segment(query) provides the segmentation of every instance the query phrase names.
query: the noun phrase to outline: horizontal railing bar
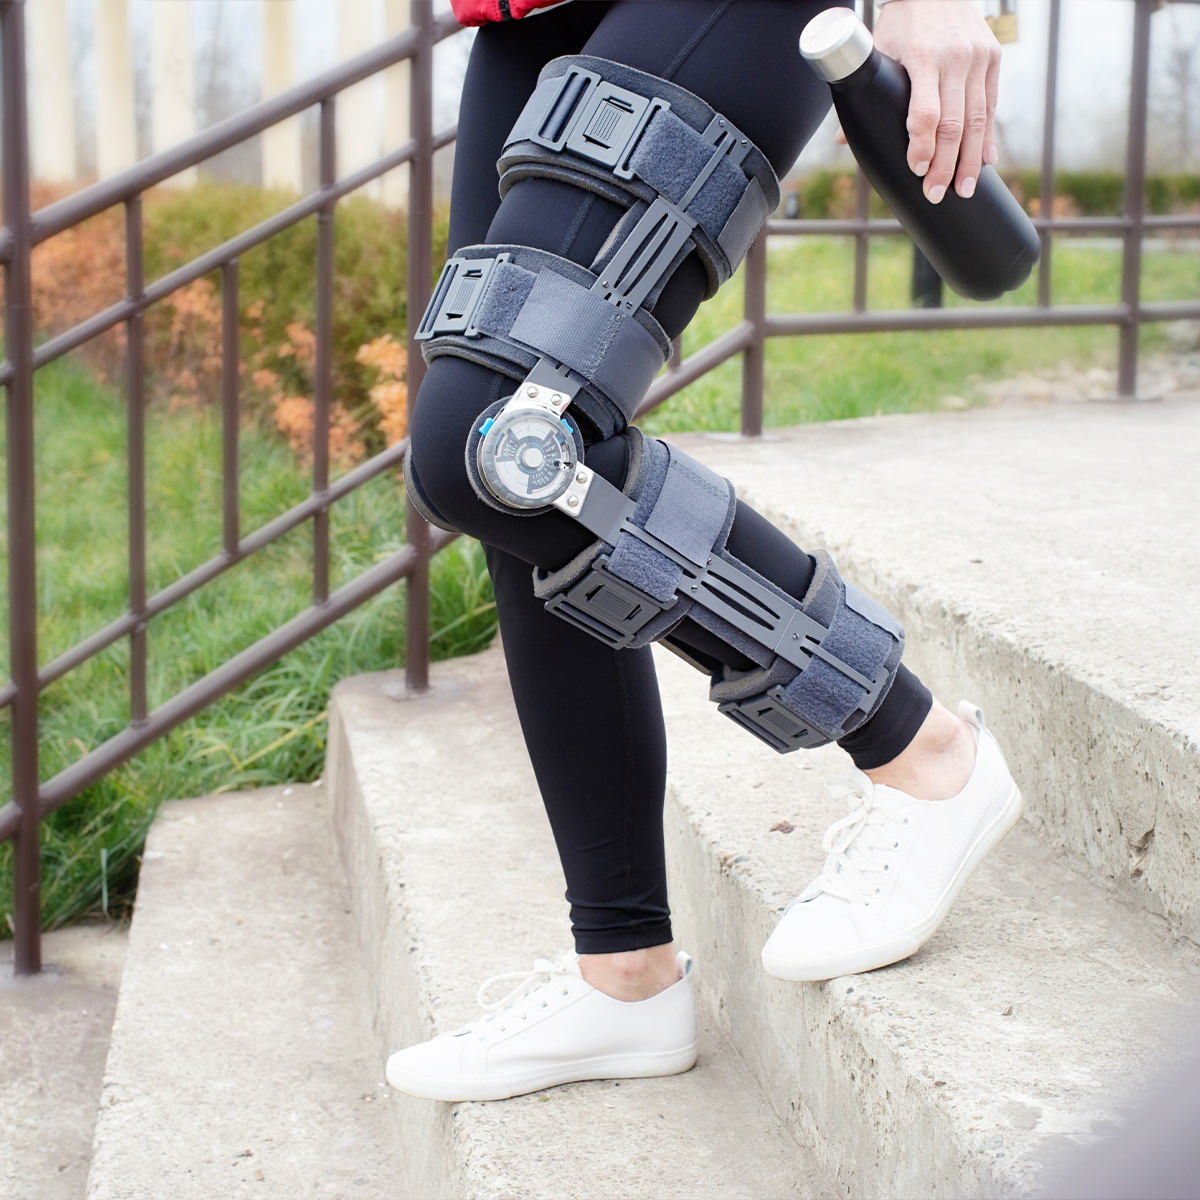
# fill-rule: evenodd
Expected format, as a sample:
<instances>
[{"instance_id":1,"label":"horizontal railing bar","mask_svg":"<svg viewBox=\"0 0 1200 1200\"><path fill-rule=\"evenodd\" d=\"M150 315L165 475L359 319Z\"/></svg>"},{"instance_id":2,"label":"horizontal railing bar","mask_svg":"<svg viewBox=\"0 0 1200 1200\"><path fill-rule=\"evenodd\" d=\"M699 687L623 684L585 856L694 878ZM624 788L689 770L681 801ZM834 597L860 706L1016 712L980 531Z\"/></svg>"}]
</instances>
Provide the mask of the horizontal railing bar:
<instances>
[{"instance_id":1,"label":"horizontal railing bar","mask_svg":"<svg viewBox=\"0 0 1200 1200\"><path fill-rule=\"evenodd\" d=\"M754 342L755 328L751 321L742 321L728 331L688 357L668 373L659 377L652 386L637 411L635 419L644 415L724 361L743 351Z\"/></svg>"},{"instance_id":2,"label":"horizontal railing bar","mask_svg":"<svg viewBox=\"0 0 1200 1200\"><path fill-rule=\"evenodd\" d=\"M144 309L206 274L221 267L285 229L311 215L323 206L356 190L383 174L411 160L418 149L414 139L403 146L327 188L316 191L147 286L140 297L123 299L37 347L34 354L34 369L41 367L118 324L140 309ZM434 149L439 149L455 140L457 126L451 126L435 138ZM0 369L0 384L8 381Z\"/></svg>"},{"instance_id":3,"label":"horizontal railing bar","mask_svg":"<svg viewBox=\"0 0 1200 1200\"><path fill-rule=\"evenodd\" d=\"M1150 215L1143 218L1143 227L1147 229L1177 229L1200 228L1200 214L1177 214Z\"/></svg>"},{"instance_id":4,"label":"horizontal railing bar","mask_svg":"<svg viewBox=\"0 0 1200 1200\"><path fill-rule=\"evenodd\" d=\"M247 679L386 588L411 573L418 559L414 548L407 545L332 593L325 603L310 607L153 710L142 724L125 729L43 784L39 791L40 814L42 818L80 793L83 789ZM437 529L429 540L434 554L455 539L457 535ZM16 826L9 805L0 811L0 841L9 835L9 825Z\"/></svg>"},{"instance_id":5,"label":"horizontal railing bar","mask_svg":"<svg viewBox=\"0 0 1200 1200\"><path fill-rule=\"evenodd\" d=\"M1129 308L1124 305L1070 306L1047 309L1020 307L875 310L862 313L792 314L768 314L764 322L765 336L774 337L802 334L876 332L899 332L944 329L1031 327L1103 324L1124 324L1132 318Z\"/></svg>"},{"instance_id":6,"label":"horizontal railing bar","mask_svg":"<svg viewBox=\"0 0 1200 1200\"><path fill-rule=\"evenodd\" d=\"M1140 302L1138 312L1140 322L1147 322L1200 319L1200 301L1172 301L1170 302Z\"/></svg>"},{"instance_id":7,"label":"horizontal railing bar","mask_svg":"<svg viewBox=\"0 0 1200 1200\"><path fill-rule=\"evenodd\" d=\"M141 614L126 613L43 667L38 674L39 692L85 661L128 634L140 623L159 615L197 589L278 539L314 515L401 461L409 441L404 439L339 478L323 492L311 494L303 501L240 540L236 554L223 552L195 568L149 598ZM15 697L15 687L10 683L0 694L0 710Z\"/></svg>"},{"instance_id":8,"label":"horizontal railing bar","mask_svg":"<svg viewBox=\"0 0 1200 1200\"><path fill-rule=\"evenodd\" d=\"M863 233L874 235L902 235L906 232L898 220L887 218L862 220L847 218L843 219L774 219L767 222L768 233L780 235L813 235L848 236ZM1099 216L1095 217L1045 218L1030 218L1036 229L1058 233L1109 232L1121 233L1131 228L1130 219L1122 216ZM1200 225L1200 217L1186 216L1180 219L1183 225L1194 222ZM1163 223L1174 222L1175 218L1155 218Z\"/></svg>"},{"instance_id":9,"label":"horizontal railing bar","mask_svg":"<svg viewBox=\"0 0 1200 1200\"><path fill-rule=\"evenodd\" d=\"M418 33L413 27L377 46L278 95L258 103L214 125L186 141L150 157L113 176L43 208L32 215L32 232L35 245L249 138L397 62L412 57L418 48ZM460 29L451 12L434 19L434 41L441 40Z\"/></svg>"}]
</instances>

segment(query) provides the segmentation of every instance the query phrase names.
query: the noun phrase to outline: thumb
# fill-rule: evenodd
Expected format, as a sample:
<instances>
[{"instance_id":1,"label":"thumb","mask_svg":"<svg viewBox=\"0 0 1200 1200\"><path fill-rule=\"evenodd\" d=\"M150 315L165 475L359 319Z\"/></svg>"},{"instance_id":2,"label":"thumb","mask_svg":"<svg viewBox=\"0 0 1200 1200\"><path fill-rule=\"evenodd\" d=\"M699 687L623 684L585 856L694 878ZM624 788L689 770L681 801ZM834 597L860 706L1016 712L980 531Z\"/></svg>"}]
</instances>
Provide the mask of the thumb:
<instances>
[{"instance_id":1,"label":"thumb","mask_svg":"<svg viewBox=\"0 0 1200 1200\"><path fill-rule=\"evenodd\" d=\"M834 139L837 144L847 145L847 139L839 123L834 135Z\"/></svg>"}]
</instances>

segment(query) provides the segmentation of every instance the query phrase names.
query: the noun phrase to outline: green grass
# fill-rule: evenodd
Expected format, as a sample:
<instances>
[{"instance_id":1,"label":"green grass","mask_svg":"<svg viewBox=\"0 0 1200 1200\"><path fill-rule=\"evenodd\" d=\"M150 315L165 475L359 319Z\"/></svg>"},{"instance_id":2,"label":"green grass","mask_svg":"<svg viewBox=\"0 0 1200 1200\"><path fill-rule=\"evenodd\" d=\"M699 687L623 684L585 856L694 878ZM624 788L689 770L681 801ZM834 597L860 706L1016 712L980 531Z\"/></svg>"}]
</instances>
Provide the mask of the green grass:
<instances>
[{"instance_id":1,"label":"green grass","mask_svg":"<svg viewBox=\"0 0 1200 1200\"><path fill-rule=\"evenodd\" d=\"M384 592L100 781L42 823L43 919L49 929L98 911L123 912L131 900L144 832L162 799L315 778L323 767L328 690L342 676L400 665L403 660L403 585ZM126 435L123 400L76 367L60 363L37 374L38 660L44 664L125 611L127 603ZM765 420L772 425L937 408L948 394L970 395L971 382L1067 363L1082 367L1115 364L1116 331L1096 328L850 335L774 340L767 347ZM149 629L150 706L159 704L309 605L311 585L311 527L306 524L154 620ZM219 551L221 542L220 427L215 411L154 409L147 418L148 588L153 592ZM41 700L41 774L50 777L128 722L128 649L124 639L46 690ZM463 539L435 559L431 587L434 658L472 652L486 644L495 629L494 602L479 546ZM770 312L845 310L850 304L853 248L848 239L776 239L770 252ZM335 587L398 548L404 541L403 487L397 477L386 475L337 504L331 517L331 585ZM249 424L241 435L241 527L244 535L303 498L310 488L305 472L274 433ZM679 394L644 423L649 433L739 427L740 364L735 358ZM1060 241L1054 255L1055 303L1108 303L1119 294L1120 254L1112 249ZM871 308L906 307L912 252L896 239L876 239L871 246ZM1151 300L1195 297L1200 270L1195 254L1157 252L1144 255L1144 295ZM683 338L689 354L741 319L740 278L702 308ZM0 845L0 936L8 936L11 901L10 843ZM8 712L0 720L0 804L8 799ZM1141 335L1146 350L1161 347L1162 333L1151 325ZM1031 303L1033 281L1003 303ZM7 636L0 639L0 678L7 673Z\"/></svg>"},{"instance_id":2,"label":"green grass","mask_svg":"<svg viewBox=\"0 0 1200 1200\"><path fill-rule=\"evenodd\" d=\"M765 352L764 423L774 426L940 408L947 395L968 395L973 382L1069 363L1078 366L1115 366L1117 337L1114 326L1040 329L851 334L771 339ZM847 311L852 306L853 246L851 238L775 238L769 243L768 313ZM678 394L642 422L647 432L662 435L681 430L733 430L740 425L741 358L733 358ZM1118 251L1059 238L1053 247L1053 304L1115 303L1119 299L1121 256ZM880 238L870 242L869 309L908 308L912 246L898 238ZM1200 291L1200 256L1192 252L1157 251L1143 255L1143 298L1149 301L1194 298ZM692 353L741 320L743 294L741 274L704 306L683 335L683 354ZM1036 276L998 303L1021 306L1036 303ZM1150 352L1166 344L1159 326L1147 325L1140 336L1142 349ZM972 306L946 290L946 306Z\"/></svg>"},{"instance_id":3,"label":"green grass","mask_svg":"<svg viewBox=\"0 0 1200 1200\"><path fill-rule=\"evenodd\" d=\"M318 777L325 755L325 703L333 683L345 675L403 664L404 602L402 585L386 591L200 714L58 810L42 826L44 926L52 928L101 909L106 888L110 913L128 905L136 875L136 855L160 800ZM124 413L120 398L71 367L49 367L37 375L39 661L43 664L125 611L127 595ZM148 698L154 707L309 605L311 592L311 524L305 524L150 622ZM152 592L220 550L220 427L212 410L151 411L147 421L148 575ZM126 639L47 688L40 707L42 777L49 777L122 728L129 719ZM463 539L437 557L431 574L433 657L470 653L486 645L495 629L494 604L480 546ZM331 586L336 587L404 544L404 485L389 474L337 503L331 516ZM302 498L309 490L305 472L275 435L248 426L242 433L242 531L249 532ZM0 845L0 937L10 932L12 844ZM8 800L9 721L5 713L0 754L0 804Z\"/></svg>"}]
</instances>

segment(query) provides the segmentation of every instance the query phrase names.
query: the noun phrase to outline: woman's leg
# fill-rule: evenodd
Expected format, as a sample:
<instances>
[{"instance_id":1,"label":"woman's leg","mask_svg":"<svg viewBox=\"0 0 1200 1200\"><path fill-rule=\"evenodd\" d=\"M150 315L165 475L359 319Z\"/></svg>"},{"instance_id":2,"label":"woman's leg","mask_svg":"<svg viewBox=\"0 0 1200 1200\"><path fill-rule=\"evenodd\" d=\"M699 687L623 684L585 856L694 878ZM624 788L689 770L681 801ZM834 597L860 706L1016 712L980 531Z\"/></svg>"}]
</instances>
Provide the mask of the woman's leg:
<instances>
[{"instance_id":1,"label":"woman's leg","mask_svg":"<svg viewBox=\"0 0 1200 1200\"><path fill-rule=\"evenodd\" d=\"M609 6L583 50L672 79L703 96L757 143L780 173L788 168L828 108L828 93L802 64L794 46L803 23L824 4L818 3L622 3ZM574 738L568 726L530 745L559 843L568 877L568 892L580 907L600 914L603 924L577 930L581 952L632 950L647 947L646 930L656 928L648 911L631 921L631 908L660 893L650 878L661 875L661 789L656 762L650 762L654 803L631 814L612 794L611 771L594 787L586 744L622 747L620 709L589 704L589 738ZM512 385L487 369L456 358L435 360L418 397L413 437L423 485L436 506L456 524L497 549L490 553L553 569L572 557L592 540L587 531L557 510L527 518L497 511L478 500L465 478L461 460L468 430L482 409ZM619 206L563 183L533 178L515 184L496 213L485 241L537 246L588 264L622 212ZM524 630L520 645L506 638L506 652L526 660L510 664L527 737L560 721L561 702L557 691L537 686L549 659L538 651L536 633L559 619L535 612L524 589L514 582L501 603L501 617ZM861 767L881 766L911 742L930 711L931 698L915 677L902 669L879 712L856 733L855 759ZM795 596L802 595L814 568L811 558L746 506L739 504L729 544L735 554ZM704 294L704 274L695 255L677 268L654 312L672 336L690 320ZM570 658L555 661L556 683L566 675L586 692L595 663L638 658L628 651L612 652L584 634L572 639L556 630L544 645L567 646ZM588 447L587 464L619 486L625 479L622 438ZM619 766L628 778L639 778L642 750L635 747ZM636 685L645 710L647 703L653 673L649 668ZM701 645L707 636L697 625L679 634ZM629 679L633 669L615 661L611 669ZM639 847L636 864L629 863L629 846ZM498 29L533 37L534 29Z\"/></svg>"},{"instance_id":2,"label":"woman's leg","mask_svg":"<svg viewBox=\"0 0 1200 1200\"><path fill-rule=\"evenodd\" d=\"M671 943L661 827L667 745L651 650L617 651L548 612L534 593L529 562L485 541L485 554L494 589L507 668L521 727L562 862L577 950L594 954ZM558 55L579 52L610 6L606 3L569 4L528 21L487 25L477 35L464 87L453 180L449 238L451 255L463 246L485 242L499 206L496 165L501 149L545 62ZM556 189L545 219L565 234L574 223L581 195L573 189ZM588 738L571 738L562 728L563 705L584 702L590 724ZM489 388L481 407L512 384L476 368L462 386ZM437 375L457 379L453 366L470 366L444 359L432 364Z\"/></svg>"}]
</instances>

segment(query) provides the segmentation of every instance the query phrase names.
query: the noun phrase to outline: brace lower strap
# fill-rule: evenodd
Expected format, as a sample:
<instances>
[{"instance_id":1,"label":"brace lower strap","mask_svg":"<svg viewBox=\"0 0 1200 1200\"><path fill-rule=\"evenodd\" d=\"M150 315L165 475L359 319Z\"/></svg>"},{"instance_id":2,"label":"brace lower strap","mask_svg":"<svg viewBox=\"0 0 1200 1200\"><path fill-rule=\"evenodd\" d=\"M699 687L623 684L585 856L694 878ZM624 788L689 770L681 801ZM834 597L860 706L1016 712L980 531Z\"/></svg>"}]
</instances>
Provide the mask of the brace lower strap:
<instances>
[{"instance_id":1,"label":"brace lower strap","mask_svg":"<svg viewBox=\"0 0 1200 1200\"><path fill-rule=\"evenodd\" d=\"M893 681L903 648L903 629L882 607L841 579L828 553L816 552L817 569L804 598L798 602L724 549L736 506L732 485L687 455L631 428L631 467L624 495L601 480L592 482L576 517L597 535L597 541L556 573L534 572L534 588L550 610L617 648L666 639L686 615L758 665L737 672L721 665L714 673L710 695L724 712L781 752L836 740L860 725L875 712Z\"/></svg>"}]
</instances>

